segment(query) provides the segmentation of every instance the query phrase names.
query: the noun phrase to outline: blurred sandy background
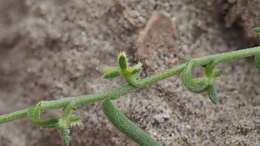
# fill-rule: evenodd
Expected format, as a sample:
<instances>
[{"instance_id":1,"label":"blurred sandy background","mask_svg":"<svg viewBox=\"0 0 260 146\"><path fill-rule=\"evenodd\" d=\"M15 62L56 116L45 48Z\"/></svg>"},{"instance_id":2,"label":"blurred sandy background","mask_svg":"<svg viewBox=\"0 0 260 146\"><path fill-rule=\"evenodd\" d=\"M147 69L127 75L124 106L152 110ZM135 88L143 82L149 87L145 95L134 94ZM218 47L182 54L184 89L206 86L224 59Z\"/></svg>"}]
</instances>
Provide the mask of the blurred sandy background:
<instances>
[{"instance_id":1,"label":"blurred sandy background","mask_svg":"<svg viewBox=\"0 0 260 146\"><path fill-rule=\"evenodd\" d=\"M108 65L114 65L117 52L124 50L128 53L131 63L142 62L145 66L145 70L142 75L146 76L184 62L187 58L244 48L257 45L259 41L252 31L253 27L260 26L260 0L254 0L100 0L0 0L0 114L11 112L25 107L42 100L56 99L62 96L72 96L84 94L91 94L101 90L109 89L122 83L122 80L108 81L102 79L101 67ZM222 65L225 75L219 78L216 83L220 102L216 105L211 104L206 96L191 93L184 88L178 78L172 78L161 82L149 88L121 97L115 104L131 119L166 146L256 146L260 145L260 83L259 72L255 68L251 58L232 63ZM71 146L132 146L136 145L120 133L108 122L101 110L100 103L85 106L79 110L84 123L83 127L75 127L72 131ZM0 146L61 146L62 142L56 130L43 129L33 126L26 120L0 125Z\"/></svg>"}]
</instances>

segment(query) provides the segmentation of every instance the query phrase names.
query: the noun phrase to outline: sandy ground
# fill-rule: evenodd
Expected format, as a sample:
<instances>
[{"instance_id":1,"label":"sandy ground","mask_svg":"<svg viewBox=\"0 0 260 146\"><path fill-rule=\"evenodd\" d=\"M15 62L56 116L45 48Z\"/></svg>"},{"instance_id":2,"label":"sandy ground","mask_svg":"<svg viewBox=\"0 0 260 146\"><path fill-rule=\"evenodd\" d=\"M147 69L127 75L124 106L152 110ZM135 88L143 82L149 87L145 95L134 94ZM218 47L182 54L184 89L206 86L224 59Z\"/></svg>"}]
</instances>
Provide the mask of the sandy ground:
<instances>
[{"instance_id":1,"label":"sandy ground","mask_svg":"<svg viewBox=\"0 0 260 146\"><path fill-rule=\"evenodd\" d=\"M91 94L101 90L107 90L124 82L121 80L109 81L102 79L102 66L115 65L116 54L122 50L128 53L131 63L142 62L145 66L144 76L169 68L184 61L188 58L243 48L259 44L259 40L255 36L251 28L260 25L260 0L254 0L149 0L57 0L26 0L22 1L12 0L0 0L0 114L11 112L42 100L58 99L63 96L74 96L84 94ZM161 142L164 146L247 146L260 146L260 83L259 72L255 68L251 59L247 59L220 66L224 69L225 75L219 78L216 83L220 100L217 105L212 105L205 96L191 93L184 88L178 78L172 78L161 82L153 86L122 97L115 104L131 119ZM107 120L101 110L100 102L86 106L79 110L84 123L82 127L75 127L72 131L72 138L71 145L84 146L134 146L135 144L117 131ZM56 146L63 145L56 130L42 129L33 126L26 120L0 125L0 146Z\"/></svg>"}]
</instances>

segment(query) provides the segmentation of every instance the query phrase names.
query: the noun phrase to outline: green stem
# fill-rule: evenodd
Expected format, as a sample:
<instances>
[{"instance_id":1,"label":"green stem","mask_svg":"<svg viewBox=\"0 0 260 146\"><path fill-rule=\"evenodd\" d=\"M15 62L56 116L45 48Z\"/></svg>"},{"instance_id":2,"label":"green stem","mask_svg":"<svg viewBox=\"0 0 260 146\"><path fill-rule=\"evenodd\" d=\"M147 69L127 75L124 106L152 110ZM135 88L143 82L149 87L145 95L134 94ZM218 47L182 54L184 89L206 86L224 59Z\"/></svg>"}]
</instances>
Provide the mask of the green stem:
<instances>
[{"instance_id":1,"label":"green stem","mask_svg":"<svg viewBox=\"0 0 260 146\"><path fill-rule=\"evenodd\" d=\"M84 95L80 96L63 98L55 100L47 101L42 101L42 106L43 110L52 109L62 108L69 103L69 102L74 101L76 106L80 106L98 101L101 101L105 99L116 98L140 88L153 84L159 81L173 76L179 73L183 70L186 65L186 63L175 66L175 67L158 73L140 80L138 80L138 87L134 87L128 84L122 85L116 88L109 90L101 92L99 92L93 95ZM218 63L223 63L243 58L251 56L255 56L255 55L260 53L260 46L257 47L234 51L206 56L199 58L191 59L197 63L195 64L204 65L212 61L214 61ZM22 110L7 114L1 115L0 116L0 124L19 119L24 118L27 116L27 111L31 109L29 107Z\"/></svg>"}]
</instances>

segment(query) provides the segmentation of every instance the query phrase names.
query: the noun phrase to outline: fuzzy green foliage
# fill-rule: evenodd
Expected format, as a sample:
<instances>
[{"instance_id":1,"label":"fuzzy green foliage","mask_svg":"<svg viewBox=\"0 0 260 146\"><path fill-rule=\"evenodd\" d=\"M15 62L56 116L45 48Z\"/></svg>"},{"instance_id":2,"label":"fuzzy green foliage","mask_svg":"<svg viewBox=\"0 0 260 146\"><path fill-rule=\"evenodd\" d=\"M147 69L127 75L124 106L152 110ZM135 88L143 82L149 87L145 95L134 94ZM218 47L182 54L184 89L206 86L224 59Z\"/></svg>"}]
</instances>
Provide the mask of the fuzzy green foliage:
<instances>
[{"instance_id":1,"label":"fuzzy green foliage","mask_svg":"<svg viewBox=\"0 0 260 146\"><path fill-rule=\"evenodd\" d=\"M80 116L73 114L77 107L99 101L103 103L103 110L108 119L122 132L126 134L131 139L142 146L159 146L160 144L154 139L137 126L115 107L113 105L111 101L116 99L123 95L140 88L146 87L159 81L179 74L183 84L191 92L199 94L207 92L209 99L212 103L216 104L218 100L215 88L214 87L214 81L224 72L216 67L218 64L236 60L251 56L255 56L255 62L257 67L260 68L260 47L255 47L246 49L218 54L206 56L199 58L195 58L183 64L178 65L172 68L155 74L145 78L141 79L139 75L142 69L142 64L139 63L130 67L127 57L125 53L119 53L117 58L118 66L105 68L103 77L107 79L112 79L116 77L121 77L126 80L126 84L122 85L118 87L91 95L85 95L74 97L61 98L56 100L48 101L42 101L31 107L26 108L22 110L7 114L0 115L0 124L23 118L29 119L34 125L46 128L56 128L59 132L64 142L64 144L69 145L70 139L70 131L71 127L81 124ZM52 109L59 109L63 109L63 115L44 119L40 116L46 111ZM194 78L192 74L194 68L199 66L204 67L204 74L198 78Z\"/></svg>"},{"instance_id":2,"label":"fuzzy green foliage","mask_svg":"<svg viewBox=\"0 0 260 146\"><path fill-rule=\"evenodd\" d=\"M139 77L138 76L139 73L142 69L142 65L143 64L139 63L133 66L129 66L129 63L125 53L124 52L120 52L122 53L119 53L117 59L118 57L118 67L106 67L104 70L104 75L103 73L104 78L108 79L112 79L121 75L127 82L133 86L137 87L138 86L138 82L137 81Z\"/></svg>"},{"instance_id":3,"label":"fuzzy green foliage","mask_svg":"<svg viewBox=\"0 0 260 146\"><path fill-rule=\"evenodd\" d=\"M42 102L39 102L39 103L32 107L27 113L27 117L31 120L33 124L39 126L43 128L54 128L58 129L61 136L63 138L64 144L69 145L70 139L70 128L81 124L80 117L73 115L73 112L75 104L74 103L76 102L71 102L64 106L63 112L64 110L64 115L61 117L57 117L46 119L41 119L41 114L43 113Z\"/></svg>"}]
</instances>

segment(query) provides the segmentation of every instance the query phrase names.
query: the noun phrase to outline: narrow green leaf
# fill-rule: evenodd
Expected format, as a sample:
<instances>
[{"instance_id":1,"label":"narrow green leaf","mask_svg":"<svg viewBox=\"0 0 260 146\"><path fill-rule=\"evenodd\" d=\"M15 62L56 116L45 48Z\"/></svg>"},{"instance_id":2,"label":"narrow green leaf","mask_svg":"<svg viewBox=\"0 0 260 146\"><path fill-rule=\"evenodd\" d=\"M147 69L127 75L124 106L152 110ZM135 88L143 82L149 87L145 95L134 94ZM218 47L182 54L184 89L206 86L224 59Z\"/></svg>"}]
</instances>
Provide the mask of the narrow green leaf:
<instances>
[{"instance_id":1,"label":"narrow green leaf","mask_svg":"<svg viewBox=\"0 0 260 146\"><path fill-rule=\"evenodd\" d=\"M58 118L49 118L51 119L43 120L38 120L34 122L34 123L43 128L57 128Z\"/></svg>"},{"instance_id":2,"label":"narrow green leaf","mask_svg":"<svg viewBox=\"0 0 260 146\"><path fill-rule=\"evenodd\" d=\"M44 128L53 128L57 127L58 118L52 118L48 119L44 120L46 119L41 119L42 107L40 106L42 106L41 102L37 104L30 109L27 114L28 118L32 121L33 124Z\"/></svg>"},{"instance_id":3,"label":"narrow green leaf","mask_svg":"<svg viewBox=\"0 0 260 146\"><path fill-rule=\"evenodd\" d=\"M103 111L109 120L115 127L134 141L141 146L160 146L159 142L156 141L153 137L148 134L125 116L125 115L114 106L110 100L105 100L102 105Z\"/></svg>"},{"instance_id":4,"label":"narrow green leaf","mask_svg":"<svg viewBox=\"0 0 260 146\"><path fill-rule=\"evenodd\" d=\"M103 73L103 76L105 79L110 79L120 76L120 69L117 67L105 67L103 71L104 75Z\"/></svg>"},{"instance_id":5,"label":"narrow green leaf","mask_svg":"<svg viewBox=\"0 0 260 146\"><path fill-rule=\"evenodd\" d=\"M215 104L216 104L218 99L216 93L216 92L213 85L209 85L207 90L208 92L208 96L211 102Z\"/></svg>"}]
</instances>

